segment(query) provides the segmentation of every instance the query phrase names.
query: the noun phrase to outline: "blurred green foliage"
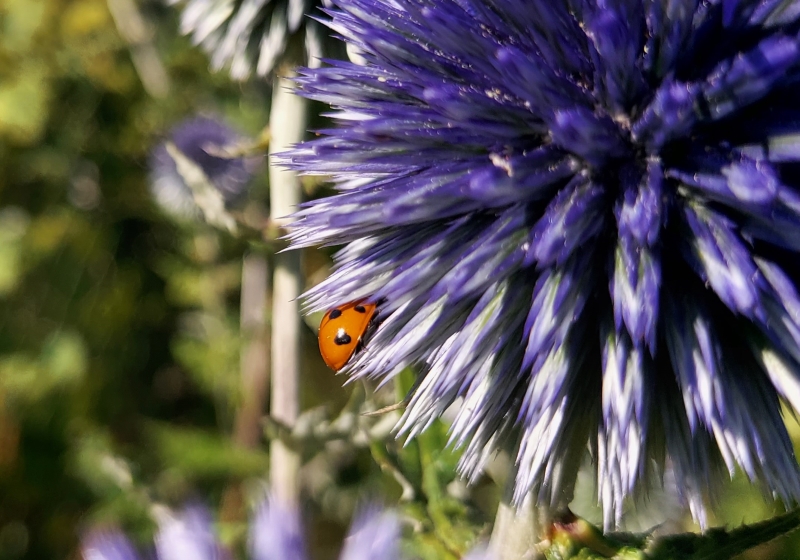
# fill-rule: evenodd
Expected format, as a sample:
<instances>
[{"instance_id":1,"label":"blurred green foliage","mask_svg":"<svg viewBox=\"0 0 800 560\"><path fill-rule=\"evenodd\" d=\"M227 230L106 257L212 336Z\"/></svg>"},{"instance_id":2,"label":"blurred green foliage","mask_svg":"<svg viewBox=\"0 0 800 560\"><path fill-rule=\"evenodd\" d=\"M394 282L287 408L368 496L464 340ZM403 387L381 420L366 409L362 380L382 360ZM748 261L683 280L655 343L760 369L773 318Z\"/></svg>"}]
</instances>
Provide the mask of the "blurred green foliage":
<instances>
[{"instance_id":1,"label":"blurred green foliage","mask_svg":"<svg viewBox=\"0 0 800 560\"><path fill-rule=\"evenodd\" d=\"M206 59L177 34L176 14L158 1L132 3L121 0L11 0L0 4L0 343L0 559L75 557L79 534L93 523L118 523L142 542L151 539L154 504L178 505L195 497L216 508L226 537L241 542L248 496L257 494L268 466L267 448L243 449L231 437L240 394L239 356L242 344L238 310L242 255L246 250L265 251L199 223L175 223L155 206L148 191L147 156L175 122L195 114L218 115L254 138L268 120L269 83L231 84L225 76L208 74ZM317 558L334 558L354 510L367 499L399 494L395 480L374 462L369 449L334 440L309 457L307 491ZM333 415L347 402L348 393L318 357L313 327L304 331L303 408L324 404ZM256 179L246 215L266 216L266 172ZM132 8L146 25L146 32L118 28L112 11ZM324 276L330 259L326 253L309 253L306 259L309 284ZM394 456L402 452L400 443L376 442ZM165 68L160 83L153 65ZM150 58L139 56L147 46Z\"/></svg>"},{"instance_id":2,"label":"blurred green foliage","mask_svg":"<svg viewBox=\"0 0 800 560\"><path fill-rule=\"evenodd\" d=\"M270 252L198 223L175 223L155 206L148 192L147 159L151 148L181 119L198 114L219 115L254 138L268 120L270 92L268 83L232 84L225 75L208 74L207 60L177 33L176 14L157 0L3 0L0 4L0 560L76 558L78 537L92 523L119 523L143 542L152 536L152 507L198 498L216 509L225 538L241 547L249 498L260 491L268 465L267 448L243 449L232 438L237 408L241 405L239 303L242 257L245 251ZM470 489L454 473L458 455L447 447L447 426L438 422L421 437L405 446L389 436L358 447L343 440L327 441L307 457L304 473L315 558L335 558L344 529L358 504L371 497L391 503L408 491L402 512L413 532L407 549L425 560L456 558L487 530L498 501L498 488L489 475ZM315 317L304 332L303 409L324 404L332 417L360 392L343 388L318 357L313 329ZM736 524L776 513L738 481L726 495L719 521ZM266 172L257 177L245 215L266 216ZM328 253L306 253L307 283L312 284L328 271ZM766 546L747 558L788 558L798 539Z\"/></svg>"},{"instance_id":3,"label":"blurred green foliage","mask_svg":"<svg viewBox=\"0 0 800 560\"><path fill-rule=\"evenodd\" d=\"M148 28L143 37L166 70L165 95L155 96L143 84L129 32L118 29L106 0L10 0L0 3L0 313L0 558L64 558L74 551L80 530L92 519L116 519L146 533L153 500L182 500L191 492L208 493L213 504L229 482L265 471L264 453L235 449L228 437L238 375L238 318L236 310L242 242L195 227L175 225L152 204L147 187L147 157L152 147L178 120L197 113L221 114L245 133L256 135L268 114L269 93L263 85L240 86L207 72L207 61L176 33L176 15L158 1L133 4Z\"/></svg>"}]
</instances>

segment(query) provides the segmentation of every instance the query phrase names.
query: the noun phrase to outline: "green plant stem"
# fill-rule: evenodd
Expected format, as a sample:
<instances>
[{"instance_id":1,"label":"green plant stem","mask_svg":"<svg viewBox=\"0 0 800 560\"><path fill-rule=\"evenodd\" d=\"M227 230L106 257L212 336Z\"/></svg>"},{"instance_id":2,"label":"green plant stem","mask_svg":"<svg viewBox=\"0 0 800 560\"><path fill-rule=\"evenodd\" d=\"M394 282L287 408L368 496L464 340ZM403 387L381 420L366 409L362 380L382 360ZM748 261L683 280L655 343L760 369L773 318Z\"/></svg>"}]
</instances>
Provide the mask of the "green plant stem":
<instances>
[{"instance_id":1,"label":"green plant stem","mask_svg":"<svg viewBox=\"0 0 800 560\"><path fill-rule=\"evenodd\" d=\"M154 34L149 28L138 7L137 3L132 0L108 0L107 5L119 33L128 45L132 61L135 69L145 90L151 96L158 99L164 99L169 95L171 86L168 74L161 61L157 50L153 42Z\"/></svg>"},{"instance_id":2,"label":"green plant stem","mask_svg":"<svg viewBox=\"0 0 800 560\"><path fill-rule=\"evenodd\" d=\"M299 388L300 360L299 343L301 320L298 300L303 284L299 251L276 253L274 262L271 343L271 416L289 427L293 427L299 414ZM286 216L295 211L301 197L301 186L297 173L277 166L271 154L284 151L304 137L306 117L306 103L303 98L294 94L289 72L282 70L283 77L276 77L273 82L273 94L270 115L270 219L274 224L286 224ZM271 488L274 496L287 504L296 504L299 496L299 471L301 464L300 455L279 440L272 440L271 445Z\"/></svg>"},{"instance_id":3,"label":"green plant stem","mask_svg":"<svg viewBox=\"0 0 800 560\"><path fill-rule=\"evenodd\" d=\"M241 400L237 412L234 431L234 441L239 445L246 448L254 448L259 442L261 435L261 419L264 412L269 374L269 343L266 331L266 301L268 277L268 268L266 256L258 251L251 251L243 257L240 308L240 327L242 342L242 348L240 360L241 380Z\"/></svg>"},{"instance_id":4,"label":"green plant stem","mask_svg":"<svg viewBox=\"0 0 800 560\"><path fill-rule=\"evenodd\" d=\"M545 537L546 532L552 520L552 512L548 506L535 506L531 496L518 508L511 504L510 496L513 491L513 476L508 483L512 488L507 489L505 497L498 509L495 519L495 523L490 542L490 547L496 560L520 560L537 559L541 557L538 551L538 547Z\"/></svg>"}]
</instances>

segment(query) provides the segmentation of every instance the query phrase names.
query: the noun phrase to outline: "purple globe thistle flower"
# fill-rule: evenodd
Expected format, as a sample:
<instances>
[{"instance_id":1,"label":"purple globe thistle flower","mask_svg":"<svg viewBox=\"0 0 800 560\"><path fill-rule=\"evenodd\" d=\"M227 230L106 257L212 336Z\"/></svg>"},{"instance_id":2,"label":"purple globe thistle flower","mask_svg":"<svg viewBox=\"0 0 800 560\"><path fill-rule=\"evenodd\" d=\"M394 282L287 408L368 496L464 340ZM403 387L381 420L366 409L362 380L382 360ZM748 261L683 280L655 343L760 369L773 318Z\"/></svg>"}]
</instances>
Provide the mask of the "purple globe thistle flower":
<instances>
[{"instance_id":1,"label":"purple globe thistle flower","mask_svg":"<svg viewBox=\"0 0 800 560\"><path fill-rule=\"evenodd\" d=\"M211 518L207 510L197 506L191 506L175 517L166 516L162 519L155 543L157 560L228 560L232 556L220 544L213 532ZM277 503L273 500L267 500L258 509L250 528L249 551L251 560L304 560L308 558L299 515L297 511ZM374 508L366 508L356 519L344 544L340 560L400 560L400 525L396 514ZM140 556L125 536L117 531L93 532L83 541L82 550L84 560L138 560ZM471 560L489 560L488 552L476 548L467 557Z\"/></svg>"},{"instance_id":2,"label":"purple globe thistle flower","mask_svg":"<svg viewBox=\"0 0 800 560\"><path fill-rule=\"evenodd\" d=\"M271 498L261 504L257 511L250 531L249 546L253 560L303 560L307 558L307 554L300 517L297 511L277 504Z\"/></svg>"},{"instance_id":3,"label":"purple globe thistle flower","mask_svg":"<svg viewBox=\"0 0 800 560\"><path fill-rule=\"evenodd\" d=\"M186 508L177 516L165 516L160 520L158 533L155 538L155 544L159 560L184 560L188 559L205 560L226 560L232 556L222 547L213 530L213 521L209 511L202 506L194 505Z\"/></svg>"},{"instance_id":4,"label":"purple globe thistle flower","mask_svg":"<svg viewBox=\"0 0 800 560\"><path fill-rule=\"evenodd\" d=\"M263 76L270 73L284 54L291 37L302 32L306 58L312 66L322 55L322 36L316 23L305 16L315 7L328 2L312 0L187 0L183 9L180 26L182 34L191 34L193 42L200 45L211 57L211 68L216 71L228 66L232 78L239 80L247 79L254 69L258 75ZM169 0L174 5L183 0Z\"/></svg>"},{"instance_id":5,"label":"purple globe thistle flower","mask_svg":"<svg viewBox=\"0 0 800 560\"><path fill-rule=\"evenodd\" d=\"M250 530L250 545L252 560L306 560L308 557L304 543L301 522L298 512L271 499L263 503L259 509ZM400 528L398 519L393 513L372 507L364 510L355 520L343 547L339 560L400 560L399 546Z\"/></svg>"},{"instance_id":6,"label":"purple globe thistle flower","mask_svg":"<svg viewBox=\"0 0 800 560\"><path fill-rule=\"evenodd\" d=\"M332 176L340 194L306 204L297 214L291 237L295 247L344 244L332 275L308 294L311 309L363 298L380 303L380 326L345 370L354 378L390 379L407 366L416 365L422 377L401 421L400 433L417 434L460 398L451 441L464 448L461 469L473 478L493 451L510 444L516 456L516 501L527 495L558 505L567 500L588 441L597 465L598 493L607 526L619 520L623 502L671 463L694 515L701 520L718 471L740 469L772 495L790 502L800 497L800 473L780 411L781 399L800 411L800 109L800 3L777 0L533 0L339 0L328 25L363 53L365 65L334 61L326 68L306 70L298 80L303 95L333 105L338 126L285 155L286 164L302 173Z\"/></svg>"},{"instance_id":7,"label":"purple globe thistle flower","mask_svg":"<svg viewBox=\"0 0 800 560\"><path fill-rule=\"evenodd\" d=\"M97 531L92 533L84 539L81 549L84 560L139 560L138 554L128 539L122 534L116 531Z\"/></svg>"},{"instance_id":8,"label":"purple globe thistle flower","mask_svg":"<svg viewBox=\"0 0 800 560\"><path fill-rule=\"evenodd\" d=\"M209 183L220 194L222 204L235 204L245 196L252 177L259 164L256 158L235 158L221 157L219 152L243 141L244 137L216 119L199 117L183 121L170 132L169 139L181 154L200 169ZM194 217L197 213L197 206L193 192L186 178L180 171L175 159L164 142L158 145L150 157L150 189L157 203L169 213L182 218Z\"/></svg>"},{"instance_id":9,"label":"purple globe thistle flower","mask_svg":"<svg viewBox=\"0 0 800 560\"><path fill-rule=\"evenodd\" d=\"M193 505L187 507L176 515L162 514L159 524L159 530L155 538L155 557L159 560L228 560L231 556L218 541L213 530L210 513L203 506ZM129 540L120 531L113 530L109 531L96 531L89 534L82 544L83 560L138 560L140 557Z\"/></svg>"}]
</instances>

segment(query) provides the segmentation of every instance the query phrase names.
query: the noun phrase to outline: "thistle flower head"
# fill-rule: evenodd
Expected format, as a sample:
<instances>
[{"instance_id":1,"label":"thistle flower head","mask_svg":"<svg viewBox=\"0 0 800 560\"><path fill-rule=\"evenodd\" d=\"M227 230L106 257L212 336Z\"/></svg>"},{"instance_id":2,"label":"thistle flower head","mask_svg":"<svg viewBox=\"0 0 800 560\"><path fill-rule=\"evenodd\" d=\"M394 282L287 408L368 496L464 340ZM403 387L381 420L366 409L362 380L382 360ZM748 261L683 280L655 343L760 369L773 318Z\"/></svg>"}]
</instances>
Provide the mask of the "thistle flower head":
<instances>
[{"instance_id":1,"label":"thistle flower head","mask_svg":"<svg viewBox=\"0 0 800 560\"><path fill-rule=\"evenodd\" d=\"M155 540L158 560L184 560L188 559L205 560L226 560L230 557L219 542L213 529L213 521L209 511L200 505L193 505L186 508L177 515L163 514Z\"/></svg>"},{"instance_id":2,"label":"thistle flower head","mask_svg":"<svg viewBox=\"0 0 800 560\"><path fill-rule=\"evenodd\" d=\"M270 500L263 503L258 512L251 528L250 539L250 547L253 560L306 560L308 557L304 543L300 517L297 511L279 503L274 500ZM400 560L399 551L400 527L396 515L373 507L366 509L357 517L345 542L339 560L369 560L373 559L392 560Z\"/></svg>"},{"instance_id":3,"label":"thistle flower head","mask_svg":"<svg viewBox=\"0 0 800 560\"><path fill-rule=\"evenodd\" d=\"M464 447L462 470L473 477L497 447L511 444L515 455L517 500L529 494L557 504L567 499L587 442L596 460L599 498L609 526L619 519L623 503L668 461L674 465L683 495L699 519L718 471L740 469L772 495L791 501L800 497L800 474L780 412L781 400L800 411L800 166L800 52L798 3L779 0L338 0L328 25L363 54L364 65L333 61L325 68L306 70L297 82L303 95L332 105L337 126L284 156L287 165L303 173L332 176L340 193L305 205L297 214L291 237L295 247L342 244L333 274L307 295L313 309L363 298L380 303L381 325L346 370L354 377L388 379L413 364L423 376L401 420L401 433L416 434L460 398L451 441Z\"/></svg>"},{"instance_id":4,"label":"thistle flower head","mask_svg":"<svg viewBox=\"0 0 800 560\"><path fill-rule=\"evenodd\" d=\"M180 154L201 171L209 185L216 191L221 204L234 204L245 196L258 162L254 158L224 157L220 152L243 141L243 137L228 126L215 119L199 117L180 122L170 133L168 140ZM187 178L183 175L174 155L169 152L168 142L158 144L150 157L150 188L155 201L168 213L184 219L197 215L196 197Z\"/></svg>"},{"instance_id":5,"label":"thistle flower head","mask_svg":"<svg viewBox=\"0 0 800 560\"><path fill-rule=\"evenodd\" d=\"M292 36L302 33L306 58L313 65L322 55L322 36L315 22L306 16L316 5L327 4L326 0L186 0L182 13L180 27L183 34L191 35L193 42L201 46L211 56L211 68L216 71L229 67L231 78L239 80L247 79L254 70L260 77L272 72L285 52ZM182 0L167 0L173 4L182 3Z\"/></svg>"}]
</instances>

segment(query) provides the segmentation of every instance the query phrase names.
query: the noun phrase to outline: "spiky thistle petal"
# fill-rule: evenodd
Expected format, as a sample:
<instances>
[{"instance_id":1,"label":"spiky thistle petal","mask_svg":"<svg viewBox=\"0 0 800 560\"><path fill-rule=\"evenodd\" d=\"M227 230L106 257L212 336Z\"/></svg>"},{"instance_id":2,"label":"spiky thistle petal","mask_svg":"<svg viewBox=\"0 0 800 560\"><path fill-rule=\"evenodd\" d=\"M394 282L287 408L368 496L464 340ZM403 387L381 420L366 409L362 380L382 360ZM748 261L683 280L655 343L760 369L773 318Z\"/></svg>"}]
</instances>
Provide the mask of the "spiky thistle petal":
<instances>
[{"instance_id":1,"label":"spiky thistle petal","mask_svg":"<svg viewBox=\"0 0 800 560\"><path fill-rule=\"evenodd\" d=\"M210 55L212 69L217 71L227 67L233 79L244 80L254 72L260 76L268 75L285 55L292 37L301 36L308 64L314 65L321 59L323 37L316 22L306 16L317 6L327 4L326 0L195 0L167 0L172 4L184 3L180 25L181 33L188 35Z\"/></svg>"}]
</instances>

